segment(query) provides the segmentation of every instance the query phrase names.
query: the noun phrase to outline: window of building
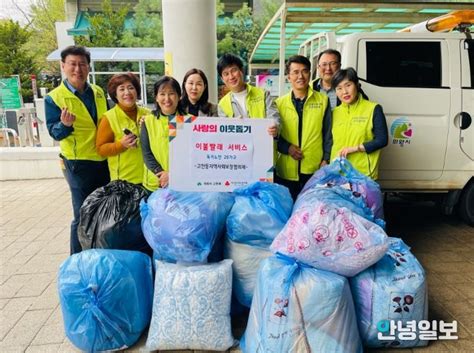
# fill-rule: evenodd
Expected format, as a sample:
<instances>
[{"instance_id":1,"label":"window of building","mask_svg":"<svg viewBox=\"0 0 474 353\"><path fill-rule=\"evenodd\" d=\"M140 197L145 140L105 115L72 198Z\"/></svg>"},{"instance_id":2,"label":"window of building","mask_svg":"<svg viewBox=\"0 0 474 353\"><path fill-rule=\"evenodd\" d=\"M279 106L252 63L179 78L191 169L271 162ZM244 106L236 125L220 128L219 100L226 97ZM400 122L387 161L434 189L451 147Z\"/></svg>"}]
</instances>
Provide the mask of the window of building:
<instances>
[{"instance_id":1,"label":"window of building","mask_svg":"<svg viewBox=\"0 0 474 353\"><path fill-rule=\"evenodd\" d=\"M441 87L441 49L440 42L366 42L367 66L367 81L375 85L387 87L416 87L437 88Z\"/></svg>"}]
</instances>

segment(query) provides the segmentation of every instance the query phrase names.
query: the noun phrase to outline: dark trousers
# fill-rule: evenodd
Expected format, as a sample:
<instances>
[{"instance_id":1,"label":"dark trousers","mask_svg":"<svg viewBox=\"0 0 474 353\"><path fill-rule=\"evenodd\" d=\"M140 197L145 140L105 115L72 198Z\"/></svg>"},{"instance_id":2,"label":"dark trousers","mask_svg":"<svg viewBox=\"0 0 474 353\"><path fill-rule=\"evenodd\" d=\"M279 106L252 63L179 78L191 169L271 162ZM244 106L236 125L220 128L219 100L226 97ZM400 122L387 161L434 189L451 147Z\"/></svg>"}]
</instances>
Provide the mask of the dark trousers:
<instances>
[{"instance_id":1,"label":"dark trousers","mask_svg":"<svg viewBox=\"0 0 474 353\"><path fill-rule=\"evenodd\" d=\"M80 218L80 209L84 201L94 190L107 184L110 180L109 172L106 160L101 162L86 160L68 160L63 157L64 165L63 173L70 189L74 216L71 226L70 243L70 251L71 255L83 251L79 241L77 231Z\"/></svg>"},{"instance_id":2,"label":"dark trousers","mask_svg":"<svg viewBox=\"0 0 474 353\"><path fill-rule=\"evenodd\" d=\"M293 199L295 202L298 195L301 191L308 180L311 178L312 174L299 174L299 180L295 181L284 179L275 174L275 182L288 188Z\"/></svg>"}]
</instances>

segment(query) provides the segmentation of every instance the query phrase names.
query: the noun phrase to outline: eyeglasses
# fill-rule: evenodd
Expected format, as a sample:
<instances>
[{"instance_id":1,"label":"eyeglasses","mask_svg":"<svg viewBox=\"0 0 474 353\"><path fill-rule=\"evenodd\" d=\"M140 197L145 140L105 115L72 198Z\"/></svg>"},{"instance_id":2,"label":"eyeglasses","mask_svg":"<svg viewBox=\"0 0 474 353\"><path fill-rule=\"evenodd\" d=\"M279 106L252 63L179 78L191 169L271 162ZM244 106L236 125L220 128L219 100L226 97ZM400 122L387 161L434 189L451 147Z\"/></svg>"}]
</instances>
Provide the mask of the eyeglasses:
<instances>
[{"instance_id":1,"label":"eyeglasses","mask_svg":"<svg viewBox=\"0 0 474 353\"><path fill-rule=\"evenodd\" d=\"M322 68L327 68L328 66L335 67L339 66L340 63L336 61L332 61L330 62L320 63L318 66Z\"/></svg>"},{"instance_id":2,"label":"eyeglasses","mask_svg":"<svg viewBox=\"0 0 474 353\"><path fill-rule=\"evenodd\" d=\"M296 70L290 72L289 75L295 77L299 77L300 75L307 76L309 75L310 71L309 69L304 69L300 71Z\"/></svg>"}]
</instances>

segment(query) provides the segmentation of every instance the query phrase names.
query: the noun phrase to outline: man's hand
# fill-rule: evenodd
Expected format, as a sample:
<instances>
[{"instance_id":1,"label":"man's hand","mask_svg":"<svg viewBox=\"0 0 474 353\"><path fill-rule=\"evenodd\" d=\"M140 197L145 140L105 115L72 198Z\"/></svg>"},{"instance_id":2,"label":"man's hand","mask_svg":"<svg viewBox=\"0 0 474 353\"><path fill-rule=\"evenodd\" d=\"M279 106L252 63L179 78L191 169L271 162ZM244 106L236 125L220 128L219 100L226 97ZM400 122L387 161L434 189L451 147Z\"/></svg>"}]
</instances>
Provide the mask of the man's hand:
<instances>
[{"instance_id":1,"label":"man's hand","mask_svg":"<svg viewBox=\"0 0 474 353\"><path fill-rule=\"evenodd\" d=\"M319 167L321 168L329 164L328 163L326 160L322 160Z\"/></svg>"},{"instance_id":2,"label":"man's hand","mask_svg":"<svg viewBox=\"0 0 474 353\"><path fill-rule=\"evenodd\" d=\"M289 154L293 159L297 160L301 160L303 157L303 153L301 149L295 145L290 145L289 150L288 149Z\"/></svg>"},{"instance_id":3,"label":"man's hand","mask_svg":"<svg viewBox=\"0 0 474 353\"><path fill-rule=\"evenodd\" d=\"M166 171L162 171L156 174L159 179L159 181L161 188L165 188L168 186L169 180L169 173Z\"/></svg>"},{"instance_id":4,"label":"man's hand","mask_svg":"<svg viewBox=\"0 0 474 353\"><path fill-rule=\"evenodd\" d=\"M69 112L67 108L66 107L61 110L60 122L61 120L62 124L68 127L71 127L75 121L76 119L75 115Z\"/></svg>"},{"instance_id":5,"label":"man's hand","mask_svg":"<svg viewBox=\"0 0 474 353\"><path fill-rule=\"evenodd\" d=\"M273 137L277 137L278 133L278 127L275 125L271 125L273 126L268 127L267 131L269 135Z\"/></svg>"}]
</instances>

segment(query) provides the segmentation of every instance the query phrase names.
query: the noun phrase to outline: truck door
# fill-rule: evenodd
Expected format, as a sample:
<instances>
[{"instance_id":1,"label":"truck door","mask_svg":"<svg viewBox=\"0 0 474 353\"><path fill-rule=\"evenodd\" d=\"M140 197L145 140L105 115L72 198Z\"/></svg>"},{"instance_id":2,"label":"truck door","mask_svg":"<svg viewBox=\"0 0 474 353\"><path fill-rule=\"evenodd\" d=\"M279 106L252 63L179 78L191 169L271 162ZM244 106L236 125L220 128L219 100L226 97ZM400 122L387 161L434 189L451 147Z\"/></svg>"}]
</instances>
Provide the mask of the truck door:
<instances>
[{"instance_id":1,"label":"truck door","mask_svg":"<svg viewBox=\"0 0 474 353\"><path fill-rule=\"evenodd\" d=\"M459 146L464 154L472 161L474 161L474 39L467 39L462 41L460 51L461 51L462 93L462 113L456 118L458 119L457 124L460 130L459 135Z\"/></svg>"},{"instance_id":2,"label":"truck door","mask_svg":"<svg viewBox=\"0 0 474 353\"><path fill-rule=\"evenodd\" d=\"M403 188L405 182L409 188L418 181L423 182L435 180L441 176L445 162L449 125L452 106L449 82L449 57L446 43L442 40L425 39L411 40L384 38L363 39L359 41L357 67L363 88L371 100L380 104L386 116L389 133L389 145L382 151L379 179L385 185L391 185L383 181L397 181L396 188Z\"/></svg>"}]
</instances>

